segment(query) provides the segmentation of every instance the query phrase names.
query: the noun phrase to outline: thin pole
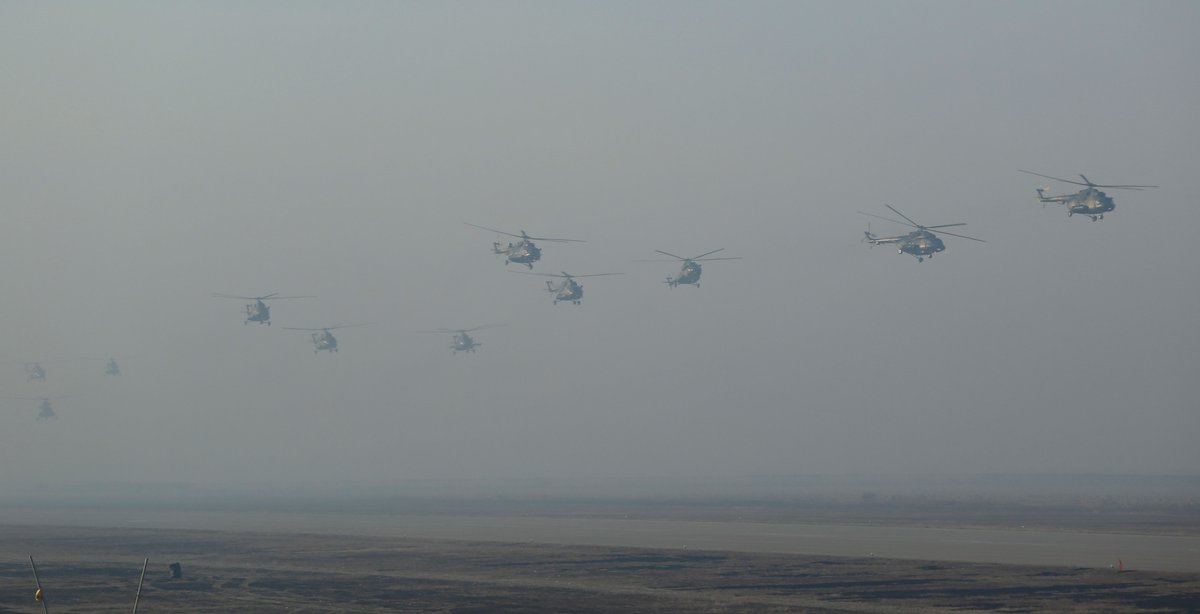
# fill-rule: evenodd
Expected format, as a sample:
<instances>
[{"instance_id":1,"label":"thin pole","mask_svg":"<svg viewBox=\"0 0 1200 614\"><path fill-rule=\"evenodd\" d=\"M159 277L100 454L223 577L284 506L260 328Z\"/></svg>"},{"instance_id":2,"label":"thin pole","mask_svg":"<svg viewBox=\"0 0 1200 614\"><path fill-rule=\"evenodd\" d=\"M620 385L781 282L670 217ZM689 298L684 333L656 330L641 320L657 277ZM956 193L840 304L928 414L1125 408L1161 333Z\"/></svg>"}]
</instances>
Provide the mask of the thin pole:
<instances>
[{"instance_id":1,"label":"thin pole","mask_svg":"<svg viewBox=\"0 0 1200 614\"><path fill-rule=\"evenodd\" d=\"M45 598L42 594L42 587L36 571L36 566L31 555L30 554L29 558L38 593L37 593L41 598L37 600L43 605L43 609L46 614L48 614L48 606Z\"/></svg>"},{"instance_id":2,"label":"thin pole","mask_svg":"<svg viewBox=\"0 0 1200 614\"><path fill-rule=\"evenodd\" d=\"M148 563L148 558L146 558L143 567L139 581L132 612L136 614L137 610L144 579L145 574Z\"/></svg>"}]
</instances>

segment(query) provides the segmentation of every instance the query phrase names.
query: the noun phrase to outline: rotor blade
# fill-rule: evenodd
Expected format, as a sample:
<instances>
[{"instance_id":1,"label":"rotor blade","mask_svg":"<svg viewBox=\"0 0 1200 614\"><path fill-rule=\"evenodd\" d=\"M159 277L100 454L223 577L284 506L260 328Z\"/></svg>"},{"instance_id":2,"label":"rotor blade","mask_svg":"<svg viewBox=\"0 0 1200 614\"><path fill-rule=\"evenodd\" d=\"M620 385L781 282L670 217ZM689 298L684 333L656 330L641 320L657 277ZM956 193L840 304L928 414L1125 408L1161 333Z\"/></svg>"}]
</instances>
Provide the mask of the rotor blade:
<instances>
[{"instance_id":1,"label":"rotor blade","mask_svg":"<svg viewBox=\"0 0 1200 614\"><path fill-rule=\"evenodd\" d=\"M923 228L930 229L935 229L948 227L963 226L968 225L965 223L956 223L952 224L945 224L943 225L927 226Z\"/></svg>"},{"instance_id":2,"label":"rotor blade","mask_svg":"<svg viewBox=\"0 0 1200 614\"><path fill-rule=\"evenodd\" d=\"M273 296L261 297L256 300L268 300L266 299L275 300L291 299L302 298L316 298L316 295L306 295L284 296L279 296L271 295Z\"/></svg>"},{"instance_id":3,"label":"rotor blade","mask_svg":"<svg viewBox=\"0 0 1200 614\"><path fill-rule=\"evenodd\" d=\"M464 224L477 228L482 229L517 238L523 238L522 235L505 232L490 228L469 223L464 222Z\"/></svg>"},{"instance_id":4,"label":"rotor blade","mask_svg":"<svg viewBox=\"0 0 1200 614\"><path fill-rule=\"evenodd\" d=\"M531 240L541 241L548 242L578 242L582 243L587 241L572 239L557 238L537 237L527 236L523 238Z\"/></svg>"},{"instance_id":5,"label":"rotor blade","mask_svg":"<svg viewBox=\"0 0 1200 614\"><path fill-rule=\"evenodd\" d=\"M290 327L279 327L282 329L288 330L311 331L320 331L326 329L316 328Z\"/></svg>"},{"instance_id":6,"label":"rotor blade","mask_svg":"<svg viewBox=\"0 0 1200 614\"><path fill-rule=\"evenodd\" d=\"M572 275L569 277L579 278L586 277L605 276L622 275L625 273L604 273L600 274L596 274L576 275Z\"/></svg>"},{"instance_id":7,"label":"rotor blade","mask_svg":"<svg viewBox=\"0 0 1200 614\"><path fill-rule=\"evenodd\" d=\"M212 293L212 297L233 299L246 300L257 300L257 297L250 297L242 296L230 295L219 293Z\"/></svg>"},{"instance_id":8,"label":"rotor blade","mask_svg":"<svg viewBox=\"0 0 1200 614\"><path fill-rule=\"evenodd\" d=\"M726 248L719 248L719 249L708 252L695 257L689 258L691 260L695 261L707 256L724 250Z\"/></svg>"},{"instance_id":9,"label":"rotor blade","mask_svg":"<svg viewBox=\"0 0 1200 614\"><path fill-rule=\"evenodd\" d=\"M1111 185L1091 184L1095 187L1105 188L1112 189L1124 189L1139 190L1145 188L1156 188L1160 186L1152 185Z\"/></svg>"},{"instance_id":10,"label":"rotor blade","mask_svg":"<svg viewBox=\"0 0 1200 614\"><path fill-rule=\"evenodd\" d=\"M680 260L687 260L687 258L681 257L671 253L663 251L664 250L654 250L655 252L666 255L676 258Z\"/></svg>"},{"instance_id":11,"label":"rotor blade","mask_svg":"<svg viewBox=\"0 0 1200 614\"><path fill-rule=\"evenodd\" d=\"M860 214L903 225L910 226L917 228L921 228L920 227L909 223L865 212L859 211Z\"/></svg>"},{"instance_id":12,"label":"rotor blade","mask_svg":"<svg viewBox=\"0 0 1200 614\"><path fill-rule=\"evenodd\" d=\"M946 231L939 231L935 234L944 234L957 237L962 238L973 240L980 242L986 242L985 240L972 237L964 235L953 233Z\"/></svg>"},{"instance_id":13,"label":"rotor blade","mask_svg":"<svg viewBox=\"0 0 1200 614\"><path fill-rule=\"evenodd\" d=\"M922 228L922 226L918 224L889 204L885 204L885 206L906 220L915 227Z\"/></svg>"},{"instance_id":14,"label":"rotor blade","mask_svg":"<svg viewBox=\"0 0 1200 614\"><path fill-rule=\"evenodd\" d=\"M486 230L500 234L521 239L556 242L587 242L582 240L555 238L529 236L523 232L519 234L510 233L487 227L464 222L464 224L477 228Z\"/></svg>"},{"instance_id":15,"label":"rotor blade","mask_svg":"<svg viewBox=\"0 0 1200 614\"><path fill-rule=\"evenodd\" d=\"M1062 182L1088 187L1095 184L1076 182L1076 181L1059 178L1034 172L1022 169L1018 169L1018 172L1029 174L1051 179Z\"/></svg>"},{"instance_id":16,"label":"rotor blade","mask_svg":"<svg viewBox=\"0 0 1200 614\"><path fill-rule=\"evenodd\" d=\"M560 274L544 273L539 273L527 271L508 271L511 273L520 274L524 274L538 276L561 277L568 277L570 276Z\"/></svg>"},{"instance_id":17,"label":"rotor blade","mask_svg":"<svg viewBox=\"0 0 1200 614\"><path fill-rule=\"evenodd\" d=\"M669 262L677 262L676 260L658 259L635 259L631 262L652 262L656 263Z\"/></svg>"},{"instance_id":18,"label":"rotor blade","mask_svg":"<svg viewBox=\"0 0 1200 614\"><path fill-rule=\"evenodd\" d=\"M720 257L716 258L694 258L690 260L697 262L703 262L723 260L738 260L743 259L740 257Z\"/></svg>"},{"instance_id":19,"label":"rotor blade","mask_svg":"<svg viewBox=\"0 0 1200 614\"><path fill-rule=\"evenodd\" d=\"M367 323L359 323L348 325L338 325L327 327L320 329L325 331L330 330L346 328L367 326L374 324L369 322Z\"/></svg>"},{"instance_id":20,"label":"rotor blade","mask_svg":"<svg viewBox=\"0 0 1200 614\"><path fill-rule=\"evenodd\" d=\"M453 332L470 332L492 328L498 327L502 327L507 326L507 324L501 323L492 323L494 324L489 324L466 329L461 329Z\"/></svg>"}]
</instances>

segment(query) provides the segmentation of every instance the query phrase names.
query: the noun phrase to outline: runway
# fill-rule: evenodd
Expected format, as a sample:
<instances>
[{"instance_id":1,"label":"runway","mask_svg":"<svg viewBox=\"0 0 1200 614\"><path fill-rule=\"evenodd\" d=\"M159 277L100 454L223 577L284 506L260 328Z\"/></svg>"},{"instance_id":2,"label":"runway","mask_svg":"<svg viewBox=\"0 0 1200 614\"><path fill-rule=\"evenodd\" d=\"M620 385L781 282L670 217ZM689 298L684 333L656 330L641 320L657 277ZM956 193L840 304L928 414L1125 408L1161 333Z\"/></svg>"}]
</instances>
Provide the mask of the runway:
<instances>
[{"instance_id":1,"label":"runway","mask_svg":"<svg viewBox=\"0 0 1200 614\"><path fill-rule=\"evenodd\" d=\"M885 558L1105 568L1121 560L1127 569L1200 573L1200 537L1053 531L1022 529L924 528L889 526L647 520L574 517L420 515L195 511L138 511L10 508L0 511L0 523L13 525L205 530L371 536L480 541L741 551L745 552Z\"/></svg>"}]
</instances>

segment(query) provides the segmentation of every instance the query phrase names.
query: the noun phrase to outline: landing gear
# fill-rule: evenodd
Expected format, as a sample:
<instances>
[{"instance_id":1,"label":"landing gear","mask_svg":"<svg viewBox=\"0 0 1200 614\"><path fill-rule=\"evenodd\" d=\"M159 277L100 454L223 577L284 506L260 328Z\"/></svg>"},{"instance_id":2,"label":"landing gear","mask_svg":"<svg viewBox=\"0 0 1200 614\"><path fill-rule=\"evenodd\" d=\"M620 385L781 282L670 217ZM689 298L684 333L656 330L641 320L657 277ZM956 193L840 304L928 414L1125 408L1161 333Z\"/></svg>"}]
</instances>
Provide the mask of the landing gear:
<instances>
[{"instance_id":1,"label":"landing gear","mask_svg":"<svg viewBox=\"0 0 1200 614\"><path fill-rule=\"evenodd\" d=\"M917 256L918 263L922 263L924 260L924 258L919 256L918 258Z\"/></svg>"},{"instance_id":2,"label":"landing gear","mask_svg":"<svg viewBox=\"0 0 1200 614\"><path fill-rule=\"evenodd\" d=\"M527 263L526 265L529 270L532 270L533 266L532 263Z\"/></svg>"},{"instance_id":3,"label":"landing gear","mask_svg":"<svg viewBox=\"0 0 1200 614\"><path fill-rule=\"evenodd\" d=\"M573 301L573 304L577 306L581 305L581 301Z\"/></svg>"},{"instance_id":4,"label":"landing gear","mask_svg":"<svg viewBox=\"0 0 1200 614\"><path fill-rule=\"evenodd\" d=\"M1095 222L1096 221L1099 219L1098 216L1093 215L1092 217L1091 215L1091 221Z\"/></svg>"}]
</instances>

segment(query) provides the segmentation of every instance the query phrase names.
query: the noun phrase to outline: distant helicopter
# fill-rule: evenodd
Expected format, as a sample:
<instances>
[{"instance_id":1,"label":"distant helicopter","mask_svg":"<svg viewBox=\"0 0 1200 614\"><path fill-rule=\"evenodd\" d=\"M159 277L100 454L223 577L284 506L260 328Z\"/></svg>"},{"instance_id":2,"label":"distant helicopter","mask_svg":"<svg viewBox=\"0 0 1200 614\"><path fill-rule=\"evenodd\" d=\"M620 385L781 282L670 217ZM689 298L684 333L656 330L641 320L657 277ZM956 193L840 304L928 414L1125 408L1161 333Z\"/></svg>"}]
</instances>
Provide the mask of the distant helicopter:
<instances>
[{"instance_id":1,"label":"distant helicopter","mask_svg":"<svg viewBox=\"0 0 1200 614\"><path fill-rule=\"evenodd\" d=\"M865 240L873 245L888 244L898 244L898 253L907 253L916 257L918 262L922 262L926 258L932 258L934 254L945 250L945 246L942 240L931 230L966 225L961 223L927 226L919 225L890 205L884 205L907 221L904 222L860 211L861 214L912 227L917 229L905 235L888 237L879 237L871 233L869 229L865 233ZM983 242L984 240L942 230L938 230L942 234Z\"/></svg>"},{"instance_id":2,"label":"distant helicopter","mask_svg":"<svg viewBox=\"0 0 1200 614\"><path fill-rule=\"evenodd\" d=\"M505 264L512 262L525 265L532 270L534 263L541 259L541 250L532 241L563 242L586 242L581 240L539 237L530 237L523 229L518 235L468 223L466 225L520 239L517 243L509 242L504 246L498 242L493 242L493 253L506 256Z\"/></svg>"},{"instance_id":3,"label":"distant helicopter","mask_svg":"<svg viewBox=\"0 0 1200 614\"><path fill-rule=\"evenodd\" d=\"M47 379L47 374L44 368L37 362L25 363L25 369L28 379L32 381L38 381L43 382Z\"/></svg>"},{"instance_id":4,"label":"distant helicopter","mask_svg":"<svg viewBox=\"0 0 1200 614\"><path fill-rule=\"evenodd\" d=\"M524 274L564 278L556 287L551 281L546 281L548 291L555 295L554 304L563 301L569 301L576 305L580 305L583 294L583 286L574 280L578 278L600 276L620 275L623 273L611 273L580 275L572 275L565 272L559 274L537 273L530 273L515 271Z\"/></svg>"},{"instance_id":5,"label":"distant helicopter","mask_svg":"<svg viewBox=\"0 0 1200 614\"><path fill-rule=\"evenodd\" d=\"M46 396L42 397L5 397L16 400L38 401L38 409L37 420L47 419L56 417L51 400L54 399L69 398L62 396Z\"/></svg>"},{"instance_id":6,"label":"distant helicopter","mask_svg":"<svg viewBox=\"0 0 1200 614\"><path fill-rule=\"evenodd\" d=\"M318 328L282 327L287 330L311 331L311 338L314 345L314 354L324 350L331 352L338 352L338 341L330 331L336 329L363 326L369 325L366 322L361 324L340 325Z\"/></svg>"},{"instance_id":7,"label":"distant helicopter","mask_svg":"<svg viewBox=\"0 0 1200 614\"><path fill-rule=\"evenodd\" d=\"M110 357L107 362L105 367L104 374L107 376L120 376L121 372L120 368L115 358Z\"/></svg>"},{"instance_id":8,"label":"distant helicopter","mask_svg":"<svg viewBox=\"0 0 1200 614\"><path fill-rule=\"evenodd\" d=\"M699 262L722 260L731 260L742 259L738 257L704 258L710 255L725 250L721 248L695 257L685 258L660 250L654 250L655 252L669 256L683 262L679 275L674 277L668 276L665 282L669 287L673 288L681 284L699 286L699 279L702 272L702 268ZM659 259L635 260L637 262L672 262L671 260Z\"/></svg>"},{"instance_id":9,"label":"distant helicopter","mask_svg":"<svg viewBox=\"0 0 1200 614\"><path fill-rule=\"evenodd\" d=\"M502 326L505 324L491 324L467 329L439 329L421 332L447 334L452 333L453 337L449 347L455 355L460 351L475 353L477 348L482 346L482 343L477 342L467 333Z\"/></svg>"},{"instance_id":10,"label":"distant helicopter","mask_svg":"<svg viewBox=\"0 0 1200 614\"><path fill-rule=\"evenodd\" d=\"M39 411L36 419L39 420L53 418L57 418L49 398L42 398L39 403Z\"/></svg>"},{"instance_id":11,"label":"distant helicopter","mask_svg":"<svg viewBox=\"0 0 1200 614\"><path fill-rule=\"evenodd\" d=\"M1146 188L1155 188L1159 186L1145 185L1102 185L1093 183L1081 174L1082 183L1041 174L1026 170L1018 170L1020 172L1075 185L1085 186L1084 189L1072 194L1056 196L1046 196L1044 192L1047 188L1036 188L1038 201L1044 203L1058 203L1067 205L1068 218L1077 213L1089 216L1093 222L1104 218L1104 213L1113 211L1115 207L1114 199L1096 188L1140 190Z\"/></svg>"},{"instance_id":12,"label":"distant helicopter","mask_svg":"<svg viewBox=\"0 0 1200 614\"><path fill-rule=\"evenodd\" d=\"M252 297L229 295L218 293L213 293L213 297L256 301L254 303L245 305L245 309L247 317L243 325L253 322L270 325L270 310L263 300L267 299L276 300L302 298L315 298L312 296L278 296L278 293L272 293L264 296Z\"/></svg>"}]
</instances>

